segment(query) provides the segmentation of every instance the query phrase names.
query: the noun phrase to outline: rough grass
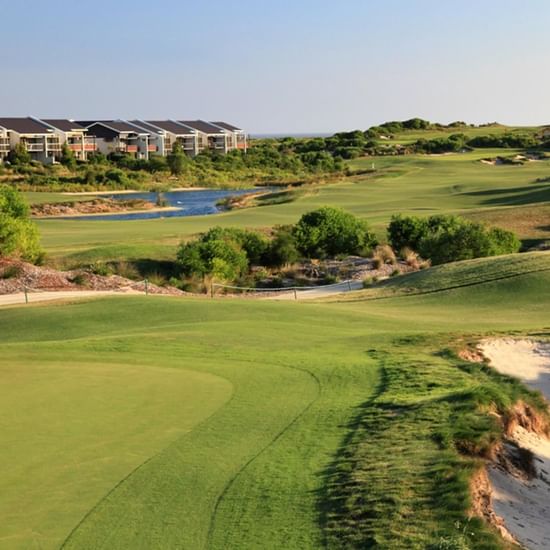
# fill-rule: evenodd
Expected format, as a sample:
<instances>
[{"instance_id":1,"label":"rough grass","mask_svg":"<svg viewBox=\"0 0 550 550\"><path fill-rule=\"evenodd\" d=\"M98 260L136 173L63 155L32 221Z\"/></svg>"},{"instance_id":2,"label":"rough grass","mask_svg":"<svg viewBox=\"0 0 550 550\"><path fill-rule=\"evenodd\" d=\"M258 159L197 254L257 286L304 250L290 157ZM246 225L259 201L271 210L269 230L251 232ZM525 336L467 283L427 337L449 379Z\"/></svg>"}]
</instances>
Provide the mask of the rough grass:
<instances>
[{"instance_id":1,"label":"rough grass","mask_svg":"<svg viewBox=\"0 0 550 550\"><path fill-rule=\"evenodd\" d=\"M528 247L537 245L545 242L550 244L550 204L541 204L516 207L501 208L487 211L481 211L473 213L467 215L467 217L475 221L482 221L492 226L496 226L513 231L524 241L524 245Z\"/></svg>"},{"instance_id":2,"label":"rough grass","mask_svg":"<svg viewBox=\"0 0 550 550\"><path fill-rule=\"evenodd\" d=\"M360 292L326 299L330 301L359 301L367 299L375 299L406 295L429 294L508 280L512 282L518 276L521 280L527 275L550 274L550 251L544 251L475 259L452 263L433 267L380 282L376 287L367 289Z\"/></svg>"},{"instance_id":3,"label":"rough grass","mask_svg":"<svg viewBox=\"0 0 550 550\"><path fill-rule=\"evenodd\" d=\"M68 548L322 548L425 548L462 537L465 524L470 548L499 548L499 538L478 521L468 521L467 479L477 460L460 455L458 448L482 453L498 434L498 428L483 411L491 403L504 408L519 396L535 399L518 384L490 373L485 367L462 363L446 350L461 338L494 332L549 331L549 272L531 272L524 263L515 277L429 294L326 304L126 297L69 304L4 308L0 317L1 368L4 382L0 391L0 445L9 451L0 454L0 516L0 547Z\"/></svg>"}]
</instances>

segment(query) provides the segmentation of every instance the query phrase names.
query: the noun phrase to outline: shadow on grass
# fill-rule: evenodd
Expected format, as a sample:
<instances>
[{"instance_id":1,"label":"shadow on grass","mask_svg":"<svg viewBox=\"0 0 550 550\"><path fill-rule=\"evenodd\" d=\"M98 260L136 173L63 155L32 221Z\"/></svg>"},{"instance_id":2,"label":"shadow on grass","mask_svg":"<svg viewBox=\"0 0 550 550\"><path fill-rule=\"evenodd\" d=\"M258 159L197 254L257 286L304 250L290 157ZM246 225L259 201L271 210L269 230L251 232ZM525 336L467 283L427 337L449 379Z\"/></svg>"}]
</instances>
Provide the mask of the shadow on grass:
<instances>
[{"instance_id":1,"label":"shadow on grass","mask_svg":"<svg viewBox=\"0 0 550 550\"><path fill-rule=\"evenodd\" d=\"M532 185L528 187L524 186L511 188L502 188L479 191L475 191L463 193L464 196L481 197L492 197L481 201L481 205L504 206L522 205L550 201L550 186L546 185Z\"/></svg>"},{"instance_id":2,"label":"shadow on grass","mask_svg":"<svg viewBox=\"0 0 550 550\"><path fill-rule=\"evenodd\" d=\"M445 350L436 355L446 362L431 363L428 354L410 358L419 343L413 337L406 348L396 355L373 350L368 355L379 363L381 379L373 395L359 407L346 428L347 434L331 464L320 475L324 481L317 495L318 518L323 534L323 545L327 548L357 549L361 548L473 548L486 550L502 548L498 539L479 519L468 520L469 498L469 481L477 462L473 456L482 456L500 434L495 419L479 410L478 403L502 401L499 390L514 395L508 386L485 386L488 366L482 365L464 365ZM471 377L466 379L457 374L458 369ZM402 339L397 345L406 345L406 339ZM440 546L449 542L454 546ZM455 546L463 541L465 546Z\"/></svg>"},{"instance_id":3,"label":"shadow on grass","mask_svg":"<svg viewBox=\"0 0 550 550\"><path fill-rule=\"evenodd\" d=\"M353 483L351 476L357 467L357 458L354 453L356 442L356 436L359 429L365 425L366 417L371 413L373 402L387 390L388 380L384 368L382 367L380 380L371 398L357 408L354 416L345 428L347 434L338 450L332 463L324 470L320 474L323 479L322 487L317 493L317 506L319 521L323 531L323 547L335 547L334 539L341 539L340 529L335 529L334 525L343 526L350 522L349 510L346 506L346 493ZM374 350L369 350L368 355L376 358L379 353ZM354 533L349 534L354 537L358 535ZM345 546L344 539L341 545Z\"/></svg>"}]
</instances>

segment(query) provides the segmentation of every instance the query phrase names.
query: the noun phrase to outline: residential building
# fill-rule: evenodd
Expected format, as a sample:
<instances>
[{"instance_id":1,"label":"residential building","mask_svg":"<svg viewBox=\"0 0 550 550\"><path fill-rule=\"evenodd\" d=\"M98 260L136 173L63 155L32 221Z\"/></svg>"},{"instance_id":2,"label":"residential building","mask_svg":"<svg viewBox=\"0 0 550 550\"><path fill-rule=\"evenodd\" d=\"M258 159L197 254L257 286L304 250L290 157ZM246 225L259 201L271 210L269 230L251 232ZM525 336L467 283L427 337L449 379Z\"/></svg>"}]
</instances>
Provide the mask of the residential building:
<instances>
[{"instance_id":1,"label":"residential building","mask_svg":"<svg viewBox=\"0 0 550 550\"><path fill-rule=\"evenodd\" d=\"M229 151L228 142L229 131L223 128L202 120L183 120L177 122L197 131L198 151L198 153L208 150L212 150L221 154L225 154Z\"/></svg>"},{"instance_id":2,"label":"residential building","mask_svg":"<svg viewBox=\"0 0 550 550\"><path fill-rule=\"evenodd\" d=\"M197 131L191 128L173 120L148 120L146 121L136 120L131 122L134 124L140 125L144 128L148 129L152 132L155 132L163 137L163 145L162 150L158 153L164 156L168 155L172 150L174 143L178 142L181 146L183 151L189 156L195 156L198 152L198 135Z\"/></svg>"},{"instance_id":3,"label":"residential building","mask_svg":"<svg viewBox=\"0 0 550 550\"><path fill-rule=\"evenodd\" d=\"M244 130L222 121L216 121L211 123L216 126L224 129L229 132L228 139L228 150L237 149L246 151L248 145L247 140L247 136Z\"/></svg>"},{"instance_id":4,"label":"residential building","mask_svg":"<svg viewBox=\"0 0 550 550\"><path fill-rule=\"evenodd\" d=\"M105 155L109 155L115 153L127 153L141 159L148 159L150 153L157 146L149 144L150 133L144 129L122 120L103 120L91 121L77 121L87 129L89 135L94 136L97 150Z\"/></svg>"},{"instance_id":5,"label":"residential building","mask_svg":"<svg viewBox=\"0 0 550 550\"><path fill-rule=\"evenodd\" d=\"M88 154L96 151L95 136L87 136L87 129L81 125L74 121L66 119L41 119L41 121L53 129L54 132L59 138L61 145L66 144L74 153L77 159L83 161L87 161Z\"/></svg>"},{"instance_id":6,"label":"residential building","mask_svg":"<svg viewBox=\"0 0 550 550\"><path fill-rule=\"evenodd\" d=\"M179 143L186 154L191 158L204 151L213 151L223 154L235 149L247 151L247 134L242 129L222 121L210 122L198 120L103 120L40 119L33 117L7 117L0 119L0 162L4 161L17 144L23 144L33 160L45 163L53 163L60 160L63 144L67 144L79 161L86 161L91 153L97 151L107 155L115 153L126 153L141 159L148 159L150 154L165 156L171 153L174 143Z\"/></svg>"},{"instance_id":7,"label":"residential building","mask_svg":"<svg viewBox=\"0 0 550 550\"><path fill-rule=\"evenodd\" d=\"M10 145L10 141L9 130L3 127L0 127L0 163L6 160L11 148Z\"/></svg>"},{"instance_id":8,"label":"residential building","mask_svg":"<svg viewBox=\"0 0 550 550\"><path fill-rule=\"evenodd\" d=\"M32 160L38 161L47 164L52 163L59 159L61 152L61 143L58 135L54 132L53 128L37 119L30 117L0 117L0 128L2 128L4 139L8 138L10 150L14 150L17 144L22 144L30 155Z\"/></svg>"}]
</instances>

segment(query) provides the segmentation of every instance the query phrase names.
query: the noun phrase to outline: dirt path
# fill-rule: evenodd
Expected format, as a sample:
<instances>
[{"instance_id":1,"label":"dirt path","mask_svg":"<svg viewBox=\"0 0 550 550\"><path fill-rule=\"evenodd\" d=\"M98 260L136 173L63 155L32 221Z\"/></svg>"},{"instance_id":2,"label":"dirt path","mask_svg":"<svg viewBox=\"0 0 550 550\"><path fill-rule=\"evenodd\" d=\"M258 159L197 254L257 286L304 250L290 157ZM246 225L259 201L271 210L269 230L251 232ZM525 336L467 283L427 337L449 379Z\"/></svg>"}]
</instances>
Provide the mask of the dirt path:
<instances>
[{"instance_id":1,"label":"dirt path","mask_svg":"<svg viewBox=\"0 0 550 550\"><path fill-rule=\"evenodd\" d=\"M522 545L529 549L537 549L550 548L550 440L519 427L512 434L513 439L517 444L533 453L537 475L530 480L514 476L509 472L495 466L491 467L488 472L493 492L493 508L495 513L503 519L507 529ZM550 401L550 344L524 339L493 339L482 342L480 349L495 369L504 374L518 378L533 389L541 391L546 398Z\"/></svg>"},{"instance_id":2,"label":"dirt path","mask_svg":"<svg viewBox=\"0 0 550 550\"><path fill-rule=\"evenodd\" d=\"M143 293L131 289L126 290L112 291L61 291L39 292L30 292L27 294L29 303L33 303L45 301L69 299L115 295L143 295ZM22 291L21 293L16 293L0 295L0 307L4 306L26 304L25 295Z\"/></svg>"}]
</instances>

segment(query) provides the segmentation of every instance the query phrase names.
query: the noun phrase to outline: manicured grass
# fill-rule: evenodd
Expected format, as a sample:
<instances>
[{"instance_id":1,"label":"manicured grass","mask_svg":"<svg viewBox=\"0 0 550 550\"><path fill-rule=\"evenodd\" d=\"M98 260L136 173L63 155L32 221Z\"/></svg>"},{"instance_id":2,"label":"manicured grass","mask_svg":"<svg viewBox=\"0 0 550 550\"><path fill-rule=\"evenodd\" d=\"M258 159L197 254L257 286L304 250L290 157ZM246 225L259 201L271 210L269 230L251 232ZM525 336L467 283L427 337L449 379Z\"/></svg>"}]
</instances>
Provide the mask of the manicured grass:
<instances>
[{"instance_id":1,"label":"manicured grass","mask_svg":"<svg viewBox=\"0 0 550 550\"><path fill-rule=\"evenodd\" d=\"M469 286L412 296L396 296L381 300L323 303L128 297L64 304L3 309L0 318L1 367L5 374L0 396L0 445L13 448L1 457L0 514L11 519L0 526L0 547L66 548L351 548L355 547L426 548L441 538L459 538L456 521L467 522L467 477L478 461L458 454L454 444L462 439L484 443L499 432L477 405L488 397L502 405L518 395L534 399L528 392L483 368L470 368L445 351L463 338L496 331L549 331L550 272L529 269L539 256L519 265L516 256L507 258L515 277L492 279L488 263L475 281L463 264L440 277L474 282ZM498 538L480 522L472 521L467 529L474 534L470 548L499 548ZM491 260L500 271L507 259ZM432 278L438 270L421 273Z\"/></svg>"},{"instance_id":2,"label":"manicured grass","mask_svg":"<svg viewBox=\"0 0 550 550\"><path fill-rule=\"evenodd\" d=\"M369 169L373 162L378 172L338 183L319 186L316 193L305 193L292 202L232 211L210 216L127 221L38 220L46 251L53 256L63 256L102 246L163 245L175 248L180 241L216 225L255 228L271 227L276 224L294 223L305 212L327 204L341 207L369 220L374 227L382 233L390 217L396 213L423 215L452 212L469 213L481 210L490 215L492 211L503 206L517 206L550 202L550 188L547 183L535 183L536 179L550 175L550 161L531 162L521 166L494 166L482 164L479 159L500 154L514 154L512 150L478 150L471 153L454 155L385 157L352 161L350 165L357 169Z\"/></svg>"},{"instance_id":3,"label":"manicured grass","mask_svg":"<svg viewBox=\"0 0 550 550\"><path fill-rule=\"evenodd\" d=\"M37 204L54 203L71 202L83 200L90 200L96 197L95 196L89 195L73 195L55 192L23 192L24 195L29 204Z\"/></svg>"}]
</instances>

